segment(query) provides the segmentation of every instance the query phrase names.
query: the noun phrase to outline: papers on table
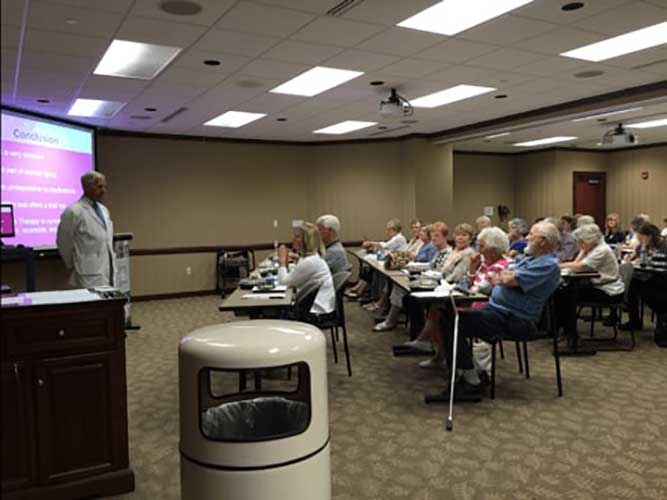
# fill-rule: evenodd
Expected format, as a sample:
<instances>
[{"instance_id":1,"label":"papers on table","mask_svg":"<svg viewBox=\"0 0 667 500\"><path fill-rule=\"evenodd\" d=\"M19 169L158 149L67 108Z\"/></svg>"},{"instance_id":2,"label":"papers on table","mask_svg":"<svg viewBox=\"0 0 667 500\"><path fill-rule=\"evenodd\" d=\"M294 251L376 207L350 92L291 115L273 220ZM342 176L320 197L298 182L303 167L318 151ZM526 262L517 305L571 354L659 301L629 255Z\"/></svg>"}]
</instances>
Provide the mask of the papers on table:
<instances>
[{"instance_id":1,"label":"papers on table","mask_svg":"<svg viewBox=\"0 0 667 500\"><path fill-rule=\"evenodd\" d=\"M253 293L250 293L242 295L242 299L286 299L286 293L259 293L255 294Z\"/></svg>"},{"instance_id":2,"label":"papers on table","mask_svg":"<svg viewBox=\"0 0 667 500\"><path fill-rule=\"evenodd\" d=\"M251 289L253 293L262 293L265 295L272 293L284 292L288 289L286 285L275 285L271 290L265 291L260 288L261 287L255 286Z\"/></svg>"},{"instance_id":3,"label":"papers on table","mask_svg":"<svg viewBox=\"0 0 667 500\"><path fill-rule=\"evenodd\" d=\"M22 293L17 297L21 301L15 304L35 305L44 305L70 303L84 302L100 300L100 296L86 289L76 289L74 290L50 291ZM6 305L4 298L2 304Z\"/></svg>"},{"instance_id":4,"label":"papers on table","mask_svg":"<svg viewBox=\"0 0 667 500\"><path fill-rule=\"evenodd\" d=\"M426 262L422 263L423 262L410 262L406 265L406 269L410 271L425 271L429 269L430 267L430 263Z\"/></svg>"},{"instance_id":5,"label":"papers on table","mask_svg":"<svg viewBox=\"0 0 667 500\"><path fill-rule=\"evenodd\" d=\"M22 297L18 296L13 296L9 297L3 297L0 299L1 301L1 305L3 306L16 305L20 305L22 304L24 300Z\"/></svg>"}]
</instances>

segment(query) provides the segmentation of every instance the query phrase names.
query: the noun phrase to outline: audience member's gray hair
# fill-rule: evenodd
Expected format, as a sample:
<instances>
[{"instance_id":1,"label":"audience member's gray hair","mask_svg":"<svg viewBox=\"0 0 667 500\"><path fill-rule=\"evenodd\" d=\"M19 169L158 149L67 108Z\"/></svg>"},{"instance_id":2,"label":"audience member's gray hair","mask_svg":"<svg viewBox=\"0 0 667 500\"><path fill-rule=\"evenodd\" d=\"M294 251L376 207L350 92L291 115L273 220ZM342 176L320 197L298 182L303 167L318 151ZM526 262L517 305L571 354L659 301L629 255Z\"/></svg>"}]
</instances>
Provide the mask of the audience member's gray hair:
<instances>
[{"instance_id":1,"label":"audience member's gray hair","mask_svg":"<svg viewBox=\"0 0 667 500\"><path fill-rule=\"evenodd\" d=\"M546 222L552 224L557 227L562 232L562 228L561 221L555 217L551 216L550 216L543 219L542 222Z\"/></svg>"},{"instance_id":2,"label":"audience member's gray hair","mask_svg":"<svg viewBox=\"0 0 667 500\"><path fill-rule=\"evenodd\" d=\"M81 177L81 185L84 187L92 185L96 183L100 179L105 179L104 175L97 171L91 171L84 173Z\"/></svg>"},{"instance_id":3,"label":"audience member's gray hair","mask_svg":"<svg viewBox=\"0 0 667 500\"><path fill-rule=\"evenodd\" d=\"M330 214L326 214L321 216L316 220L316 224L322 226L327 229L331 230L338 234L340 230L340 222L338 218L334 215Z\"/></svg>"},{"instance_id":4,"label":"audience member's gray hair","mask_svg":"<svg viewBox=\"0 0 667 500\"><path fill-rule=\"evenodd\" d=\"M487 216L483 215L479 217L475 220L476 225L477 224L484 223L491 224L491 219Z\"/></svg>"},{"instance_id":5,"label":"audience member's gray hair","mask_svg":"<svg viewBox=\"0 0 667 500\"><path fill-rule=\"evenodd\" d=\"M589 215L581 215L581 216L577 218L577 227L579 227L587 225L595 225L596 223L595 218Z\"/></svg>"},{"instance_id":6,"label":"audience member's gray hair","mask_svg":"<svg viewBox=\"0 0 667 500\"><path fill-rule=\"evenodd\" d=\"M533 226L534 230L541 236L545 237L546 241L550 248L554 249L560 240L560 233L557 227L551 223L542 221Z\"/></svg>"},{"instance_id":7,"label":"audience member's gray hair","mask_svg":"<svg viewBox=\"0 0 667 500\"><path fill-rule=\"evenodd\" d=\"M520 218L513 218L515 219L511 219L508 223L508 227L511 229L515 229L519 231L522 235L526 235L528 231L528 227L526 221Z\"/></svg>"},{"instance_id":8,"label":"audience member's gray hair","mask_svg":"<svg viewBox=\"0 0 667 500\"><path fill-rule=\"evenodd\" d=\"M400 219L396 218L392 218L394 219L390 219L385 226L389 229L395 229L399 233L402 229L402 225Z\"/></svg>"},{"instance_id":9,"label":"audience member's gray hair","mask_svg":"<svg viewBox=\"0 0 667 500\"><path fill-rule=\"evenodd\" d=\"M581 241L585 243L589 244L593 243L598 244L603 240L603 236L601 232L599 227L595 224L587 224L577 228L572 234L577 241Z\"/></svg>"},{"instance_id":10,"label":"audience member's gray hair","mask_svg":"<svg viewBox=\"0 0 667 500\"><path fill-rule=\"evenodd\" d=\"M509 252L509 239L506 233L498 227L489 227L482 230L479 234L477 238L478 241L483 241L485 245L497 251L499 256Z\"/></svg>"}]
</instances>

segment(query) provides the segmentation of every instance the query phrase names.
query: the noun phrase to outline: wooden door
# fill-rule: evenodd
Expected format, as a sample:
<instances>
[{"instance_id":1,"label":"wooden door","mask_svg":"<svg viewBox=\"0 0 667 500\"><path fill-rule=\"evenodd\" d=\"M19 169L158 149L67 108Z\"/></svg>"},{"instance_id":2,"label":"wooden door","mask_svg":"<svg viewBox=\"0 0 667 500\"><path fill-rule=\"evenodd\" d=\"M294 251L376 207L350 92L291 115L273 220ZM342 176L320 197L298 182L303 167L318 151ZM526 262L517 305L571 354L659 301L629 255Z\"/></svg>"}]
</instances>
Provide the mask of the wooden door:
<instances>
[{"instance_id":1,"label":"wooden door","mask_svg":"<svg viewBox=\"0 0 667 500\"><path fill-rule=\"evenodd\" d=\"M585 214L593 216L597 224L603 229L606 218L606 174L603 172L574 172L573 187L573 213Z\"/></svg>"},{"instance_id":2,"label":"wooden door","mask_svg":"<svg viewBox=\"0 0 667 500\"><path fill-rule=\"evenodd\" d=\"M40 479L45 483L69 480L112 469L117 463L113 445L114 435L113 408L119 405L113 400L114 392L112 382L116 377L114 372L118 369L113 351L49 359L36 364L34 381L37 398L37 422L39 433L39 447Z\"/></svg>"},{"instance_id":3,"label":"wooden door","mask_svg":"<svg viewBox=\"0 0 667 500\"><path fill-rule=\"evenodd\" d=\"M24 363L3 363L0 372L1 398L0 406L1 410L2 450L1 480L3 492L28 487L36 482L35 439L30 386L28 372Z\"/></svg>"}]
</instances>

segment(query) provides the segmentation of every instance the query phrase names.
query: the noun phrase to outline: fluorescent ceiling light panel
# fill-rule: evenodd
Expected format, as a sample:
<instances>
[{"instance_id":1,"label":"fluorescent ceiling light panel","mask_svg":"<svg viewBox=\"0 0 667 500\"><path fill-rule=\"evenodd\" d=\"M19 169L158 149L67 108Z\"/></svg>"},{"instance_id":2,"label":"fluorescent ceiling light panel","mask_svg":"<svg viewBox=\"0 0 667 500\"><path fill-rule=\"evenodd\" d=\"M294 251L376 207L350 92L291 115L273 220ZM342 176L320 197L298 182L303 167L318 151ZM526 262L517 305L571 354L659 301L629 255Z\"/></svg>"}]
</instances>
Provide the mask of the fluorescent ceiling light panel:
<instances>
[{"instance_id":1,"label":"fluorescent ceiling light panel","mask_svg":"<svg viewBox=\"0 0 667 500\"><path fill-rule=\"evenodd\" d=\"M348 133L369 127L373 126L377 124L377 122L371 122L348 120L315 131L312 133L320 134L324 134L339 135Z\"/></svg>"},{"instance_id":2,"label":"fluorescent ceiling light panel","mask_svg":"<svg viewBox=\"0 0 667 500\"><path fill-rule=\"evenodd\" d=\"M557 143L562 142L572 141L578 139L578 137L568 136L557 136L553 137L536 140L518 143L513 144L513 146L520 147L528 147L544 145Z\"/></svg>"},{"instance_id":3,"label":"fluorescent ceiling light panel","mask_svg":"<svg viewBox=\"0 0 667 500\"><path fill-rule=\"evenodd\" d=\"M631 124L625 125L629 128L637 128L642 129L647 128L651 128L663 126L667 126L667 118L658 119L642 122Z\"/></svg>"},{"instance_id":4,"label":"fluorescent ceiling light panel","mask_svg":"<svg viewBox=\"0 0 667 500\"><path fill-rule=\"evenodd\" d=\"M213 126L233 128L238 128L257 120L266 116L266 114L235 111L228 111L204 123L205 126Z\"/></svg>"},{"instance_id":5,"label":"fluorescent ceiling light panel","mask_svg":"<svg viewBox=\"0 0 667 500\"><path fill-rule=\"evenodd\" d=\"M180 52L182 48L134 42L123 40L113 40L94 71L94 74L99 75L150 80L157 76L174 58Z\"/></svg>"},{"instance_id":6,"label":"fluorescent ceiling light panel","mask_svg":"<svg viewBox=\"0 0 667 500\"><path fill-rule=\"evenodd\" d=\"M499 133L491 135L484 137L486 139L491 139L506 136L510 135L510 132L502 132L504 133Z\"/></svg>"},{"instance_id":7,"label":"fluorescent ceiling light panel","mask_svg":"<svg viewBox=\"0 0 667 500\"><path fill-rule=\"evenodd\" d=\"M612 116L636 111L643 109L642 107L635 107L637 108L632 108L616 111L593 115L575 119L571 120L574 122L579 122L594 119Z\"/></svg>"},{"instance_id":8,"label":"fluorescent ceiling light panel","mask_svg":"<svg viewBox=\"0 0 667 500\"><path fill-rule=\"evenodd\" d=\"M422 108L433 108L469 98L496 90L496 88L480 86L463 84L457 86L409 101L413 107Z\"/></svg>"},{"instance_id":9,"label":"fluorescent ceiling light panel","mask_svg":"<svg viewBox=\"0 0 667 500\"><path fill-rule=\"evenodd\" d=\"M663 22L658 24L621 35L562 53L561 56L597 62L620 56L667 43L667 22Z\"/></svg>"},{"instance_id":10,"label":"fluorescent ceiling light panel","mask_svg":"<svg viewBox=\"0 0 667 500\"><path fill-rule=\"evenodd\" d=\"M534 0L444 0L399 23L397 26L451 36L456 34L532 2Z\"/></svg>"},{"instance_id":11,"label":"fluorescent ceiling light panel","mask_svg":"<svg viewBox=\"0 0 667 500\"><path fill-rule=\"evenodd\" d=\"M272 93L295 95L311 97L365 74L363 72L325 67L318 66L311 69L269 91Z\"/></svg>"},{"instance_id":12,"label":"fluorescent ceiling light panel","mask_svg":"<svg viewBox=\"0 0 667 500\"><path fill-rule=\"evenodd\" d=\"M109 119L111 118L127 104L124 102L110 101L90 99L80 99L82 98L76 100L69 110L67 114L71 116L89 117Z\"/></svg>"}]
</instances>

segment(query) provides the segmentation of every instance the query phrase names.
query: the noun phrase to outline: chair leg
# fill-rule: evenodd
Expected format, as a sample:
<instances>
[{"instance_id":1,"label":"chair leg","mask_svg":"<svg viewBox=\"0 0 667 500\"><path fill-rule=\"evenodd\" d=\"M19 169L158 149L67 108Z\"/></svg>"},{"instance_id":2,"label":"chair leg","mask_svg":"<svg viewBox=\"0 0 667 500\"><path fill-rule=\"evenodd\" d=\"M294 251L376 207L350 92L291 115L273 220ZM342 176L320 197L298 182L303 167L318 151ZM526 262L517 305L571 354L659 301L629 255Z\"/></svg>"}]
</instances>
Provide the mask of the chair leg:
<instances>
[{"instance_id":1,"label":"chair leg","mask_svg":"<svg viewBox=\"0 0 667 500\"><path fill-rule=\"evenodd\" d=\"M523 365L521 352L519 343L517 340L515 343L517 358L518 363L519 373L523 373Z\"/></svg>"},{"instance_id":2,"label":"chair leg","mask_svg":"<svg viewBox=\"0 0 667 500\"><path fill-rule=\"evenodd\" d=\"M334 328L330 328L330 332L331 336L332 346L334 357L334 361L337 365L338 359L337 350L334 332Z\"/></svg>"},{"instance_id":3,"label":"chair leg","mask_svg":"<svg viewBox=\"0 0 667 500\"><path fill-rule=\"evenodd\" d=\"M526 379L530 379L529 363L527 345L527 341L523 340L523 354L525 369L525 375Z\"/></svg>"},{"instance_id":4,"label":"chair leg","mask_svg":"<svg viewBox=\"0 0 667 500\"><path fill-rule=\"evenodd\" d=\"M559 354L558 341L555 335L553 340L554 348L554 353L553 353L555 360L556 375L558 392L558 396L561 397L563 396L563 392L561 375L560 358Z\"/></svg>"},{"instance_id":5,"label":"chair leg","mask_svg":"<svg viewBox=\"0 0 667 500\"><path fill-rule=\"evenodd\" d=\"M594 328L595 324L596 316L598 309L592 306L591 310L591 314L590 333L590 337L594 337Z\"/></svg>"},{"instance_id":6,"label":"chair leg","mask_svg":"<svg viewBox=\"0 0 667 500\"><path fill-rule=\"evenodd\" d=\"M491 379L490 398L495 400L495 389L496 367L496 341L492 345L492 360L491 375ZM500 345L502 346L502 342Z\"/></svg>"},{"instance_id":7,"label":"chair leg","mask_svg":"<svg viewBox=\"0 0 667 500\"><path fill-rule=\"evenodd\" d=\"M348 376L352 376L351 364L350 357L348 341L346 327L344 323L343 323L341 327L342 327L343 335L344 349L346 358L346 362L347 366Z\"/></svg>"},{"instance_id":8,"label":"chair leg","mask_svg":"<svg viewBox=\"0 0 667 500\"><path fill-rule=\"evenodd\" d=\"M504 360L505 359L504 354L504 352L502 340L499 340L498 343L500 351L500 358Z\"/></svg>"},{"instance_id":9,"label":"chair leg","mask_svg":"<svg viewBox=\"0 0 667 500\"><path fill-rule=\"evenodd\" d=\"M335 341L338 342L339 340L339 328L337 325L334 330L335 332Z\"/></svg>"}]
</instances>

